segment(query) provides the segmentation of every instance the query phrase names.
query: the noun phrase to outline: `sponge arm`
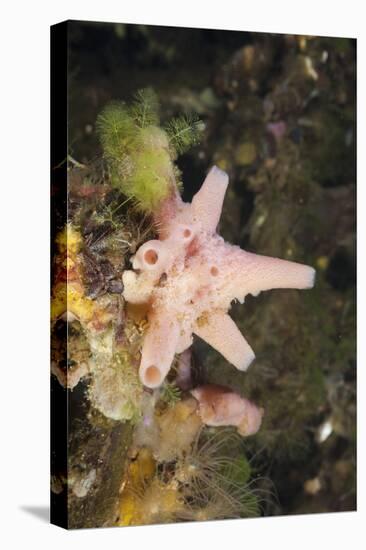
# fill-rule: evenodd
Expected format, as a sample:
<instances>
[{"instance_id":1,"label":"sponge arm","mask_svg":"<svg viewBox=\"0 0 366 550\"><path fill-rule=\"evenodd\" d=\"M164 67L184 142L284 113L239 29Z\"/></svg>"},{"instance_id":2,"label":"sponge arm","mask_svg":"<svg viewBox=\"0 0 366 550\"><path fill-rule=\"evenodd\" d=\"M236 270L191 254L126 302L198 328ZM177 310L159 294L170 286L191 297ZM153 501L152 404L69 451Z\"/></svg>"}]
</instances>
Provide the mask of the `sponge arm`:
<instances>
[{"instance_id":1,"label":"sponge arm","mask_svg":"<svg viewBox=\"0 0 366 550\"><path fill-rule=\"evenodd\" d=\"M226 359L238 369L243 371L247 369L250 364L253 360L255 356L253 351L229 315L221 311L210 313L204 321L201 319L197 322L194 328L194 333L208 343L212 347L218 351Z\"/></svg>"}]
</instances>

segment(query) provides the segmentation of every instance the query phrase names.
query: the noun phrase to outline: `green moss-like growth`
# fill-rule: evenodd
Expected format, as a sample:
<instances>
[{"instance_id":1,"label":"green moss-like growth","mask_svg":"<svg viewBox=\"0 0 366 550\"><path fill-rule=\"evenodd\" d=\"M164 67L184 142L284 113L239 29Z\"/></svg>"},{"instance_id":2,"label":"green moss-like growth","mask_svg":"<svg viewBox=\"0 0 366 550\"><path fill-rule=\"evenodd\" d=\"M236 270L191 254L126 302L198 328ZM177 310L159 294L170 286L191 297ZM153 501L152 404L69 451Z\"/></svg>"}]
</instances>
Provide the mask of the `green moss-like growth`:
<instances>
[{"instance_id":1,"label":"green moss-like growth","mask_svg":"<svg viewBox=\"0 0 366 550\"><path fill-rule=\"evenodd\" d=\"M161 391L161 395L160 397L161 401L171 407L173 407L181 398L181 392L180 388L173 383L166 382L163 386Z\"/></svg>"},{"instance_id":2,"label":"green moss-like growth","mask_svg":"<svg viewBox=\"0 0 366 550\"><path fill-rule=\"evenodd\" d=\"M197 116L191 115L193 116L183 116L172 119L168 124L166 128L170 141L171 145L179 155L185 152L193 145L198 143L200 139L200 136L204 128L204 126Z\"/></svg>"},{"instance_id":3,"label":"green moss-like growth","mask_svg":"<svg viewBox=\"0 0 366 550\"><path fill-rule=\"evenodd\" d=\"M179 183L174 162L177 156L199 141L199 137L204 126L196 119L185 117L172 120L165 131L159 127L159 107L157 97L151 89L138 91L132 104L128 106L122 102L114 102L106 106L98 118L97 126L104 155L108 165L112 185L117 188L134 201L139 210L150 213L156 211L160 204Z\"/></svg>"}]
</instances>

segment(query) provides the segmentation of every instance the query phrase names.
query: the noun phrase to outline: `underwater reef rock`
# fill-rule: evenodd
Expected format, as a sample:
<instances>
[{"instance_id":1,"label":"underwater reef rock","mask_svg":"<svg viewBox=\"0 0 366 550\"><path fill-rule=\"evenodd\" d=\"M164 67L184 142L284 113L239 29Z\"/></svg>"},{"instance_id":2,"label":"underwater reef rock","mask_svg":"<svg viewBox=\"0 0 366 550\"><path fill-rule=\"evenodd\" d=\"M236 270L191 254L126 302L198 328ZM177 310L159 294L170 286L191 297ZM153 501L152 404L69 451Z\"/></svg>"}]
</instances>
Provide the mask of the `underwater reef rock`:
<instances>
[{"instance_id":1,"label":"underwater reef rock","mask_svg":"<svg viewBox=\"0 0 366 550\"><path fill-rule=\"evenodd\" d=\"M53 376L52 385L54 413L59 423L68 421L67 443L60 438L60 432L54 435L56 448L52 456L52 473L51 498L54 509L66 514L65 524L70 529L112 526L119 506L119 493L124 474L123 466L132 440L133 424L117 422L106 419L91 406L87 398L87 387L83 380L73 391L68 391L68 416L64 419L60 419L66 391ZM63 460L65 449L67 454Z\"/></svg>"}]
</instances>

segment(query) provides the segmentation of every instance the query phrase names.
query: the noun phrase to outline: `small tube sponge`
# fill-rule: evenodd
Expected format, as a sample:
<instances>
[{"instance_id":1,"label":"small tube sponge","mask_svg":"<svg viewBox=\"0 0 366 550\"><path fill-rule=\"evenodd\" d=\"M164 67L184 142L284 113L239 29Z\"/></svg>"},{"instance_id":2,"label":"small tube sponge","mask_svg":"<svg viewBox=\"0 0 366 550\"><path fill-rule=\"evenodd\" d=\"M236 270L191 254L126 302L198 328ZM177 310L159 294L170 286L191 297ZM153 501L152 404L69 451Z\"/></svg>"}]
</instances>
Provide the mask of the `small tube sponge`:
<instances>
[{"instance_id":1,"label":"small tube sponge","mask_svg":"<svg viewBox=\"0 0 366 550\"><path fill-rule=\"evenodd\" d=\"M156 310L153 314L149 316L149 323L150 327L144 340L142 351L142 358L140 366L140 379L144 385L151 388L155 388L161 385L170 369L171 365L173 361L179 338L179 325L177 319L173 316L168 316Z\"/></svg>"},{"instance_id":2,"label":"small tube sponge","mask_svg":"<svg viewBox=\"0 0 366 550\"><path fill-rule=\"evenodd\" d=\"M199 403L199 414L204 424L211 426L236 426L239 434L243 436L253 435L259 430L264 412L264 409L258 407L243 397L227 388L217 385L206 385L193 389L191 393Z\"/></svg>"},{"instance_id":3,"label":"small tube sponge","mask_svg":"<svg viewBox=\"0 0 366 550\"><path fill-rule=\"evenodd\" d=\"M158 240L151 240L140 247L133 259L132 264L134 269L144 271L147 275L151 277L152 282L157 282L167 266L170 260L169 255L169 250Z\"/></svg>"}]
</instances>

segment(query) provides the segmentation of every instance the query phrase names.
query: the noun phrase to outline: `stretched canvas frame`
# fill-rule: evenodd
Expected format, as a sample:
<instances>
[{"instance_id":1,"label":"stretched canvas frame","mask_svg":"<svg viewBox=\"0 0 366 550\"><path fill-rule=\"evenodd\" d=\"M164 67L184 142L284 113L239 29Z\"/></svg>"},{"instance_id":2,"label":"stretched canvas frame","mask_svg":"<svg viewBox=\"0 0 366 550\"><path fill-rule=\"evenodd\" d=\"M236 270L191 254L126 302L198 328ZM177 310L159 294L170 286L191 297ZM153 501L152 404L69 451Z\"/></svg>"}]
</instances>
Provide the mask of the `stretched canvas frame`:
<instances>
[{"instance_id":1,"label":"stretched canvas frame","mask_svg":"<svg viewBox=\"0 0 366 550\"><path fill-rule=\"evenodd\" d=\"M51 370L51 522L66 528L118 526L347 510L356 508L355 281L355 40L345 39L69 21L51 27L51 239L52 243ZM253 299L261 290L282 289Z\"/></svg>"}]
</instances>

